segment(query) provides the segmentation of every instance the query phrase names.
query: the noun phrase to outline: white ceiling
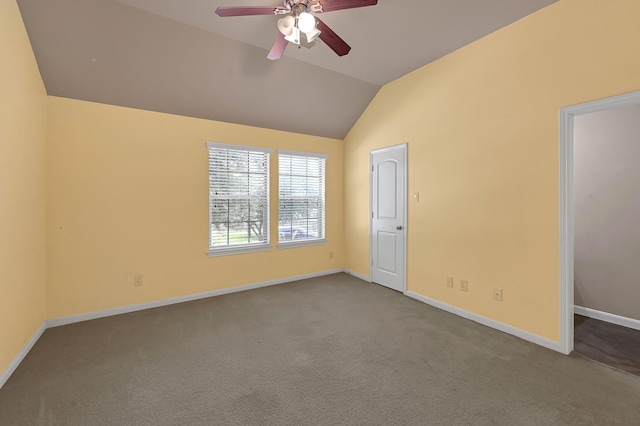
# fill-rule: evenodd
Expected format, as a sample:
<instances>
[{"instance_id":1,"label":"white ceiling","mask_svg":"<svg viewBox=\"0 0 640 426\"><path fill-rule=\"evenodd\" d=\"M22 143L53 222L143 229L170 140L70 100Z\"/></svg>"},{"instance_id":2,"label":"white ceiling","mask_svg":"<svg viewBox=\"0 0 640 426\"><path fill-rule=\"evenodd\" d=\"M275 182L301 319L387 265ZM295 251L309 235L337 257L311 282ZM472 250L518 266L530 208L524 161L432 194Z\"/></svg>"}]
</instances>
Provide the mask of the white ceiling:
<instances>
[{"instance_id":1,"label":"white ceiling","mask_svg":"<svg viewBox=\"0 0 640 426\"><path fill-rule=\"evenodd\" d=\"M376 6L330 12L319 17L353 48L346 57L339 57L321 43L310 49L288 47L284 55L377 85L383 85L517 20L556 1L548 0L380 0ZM221 18L213 13L218 6L233 6L254 5L259 6L282 5L283 1L273 0L183 0L179 1L137 0L116 0L122 3L217 34L259 47L268 51L277 35L276 16L257 16Z\"/></svg>"},{"instance_id":2,"label":"white ceiling","mask_svg":"<svg viewBox=\"0 0 640 426\"><path fill-rule=\"evenodd\" d=\"M266 55L278 33L275 16L218 17L214 12L218 6L254 5L260 6L283 5L279 0L46 0L18 0L33 47L49 94L204 118L336 138L343 138L381 86L556 1L546 0L378 0L379 5L322 14L321 19L353 48L347 56L339 57L320 41L309 49L289 45L280 61L268 61ZM303 99L314 99L312 107ZM300 89L304 89L305 97L301 98Z\"/></svg>"}]
</instances>

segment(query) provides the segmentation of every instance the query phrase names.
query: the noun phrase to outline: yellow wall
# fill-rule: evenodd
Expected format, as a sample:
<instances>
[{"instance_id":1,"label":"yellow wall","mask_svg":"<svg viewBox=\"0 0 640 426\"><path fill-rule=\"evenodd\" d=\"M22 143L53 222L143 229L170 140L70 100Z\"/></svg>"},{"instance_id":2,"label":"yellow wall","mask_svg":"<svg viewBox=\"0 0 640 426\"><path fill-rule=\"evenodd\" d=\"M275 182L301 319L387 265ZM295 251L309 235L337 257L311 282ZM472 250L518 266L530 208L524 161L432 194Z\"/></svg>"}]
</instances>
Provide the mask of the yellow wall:
<instances>
[{"instance_id":1,"label":"yellow wall","mask_svg":"<svg viewBox=\"0 0 640 426\"><path fill-rule=\"evenodd\" d=\"M0 375L8 367L24 345L42 325L46 315L45 296L46 261L45 216L45 179L46 101L46 94L17 5L15 0L0 0Z\"/></svg>"},{"instance_id":2,"label":"yellow wall","mask_svg":"<svg viewBox=\"0 0 640 426\"><path fill-rule=\"evenodd\" d=\"M343 240L343 145L342 141L66 99L49 96L48 169L48 227L49 249L48 294L49 319L230 287L340 268L344 265ZM208 154L205 141L314 152L327 154L326 210L327 245L278 250L274 242L270 252L208 258ZM277 159L274 151L272 158L271 200L277 195ZM277 235L277 203L271 203L271 235ZM144 283L140 288L133 285L133 274L144 274Z\"/></svg>"},{"instance_id":3,"label":"yellow wall","mask_svg":"<svg viewBox=\"0 0 640 426\"><path fill-rule=\"evenodd\" d=\"M408 290L481 315L558 342L559 338L559 263L558 110L563 107L640 89L640 0L562 0L383 87L347 137L345 152L345 189L346 267L369 276L368 199L368 156L371 149L407 142L409 153L408 191L420 193L420 203L408 202ZM469 293L446 287L446 276L469 280ZM492 301L492 288L503 288L503 303Z\"/></svg>"}]
</instances>

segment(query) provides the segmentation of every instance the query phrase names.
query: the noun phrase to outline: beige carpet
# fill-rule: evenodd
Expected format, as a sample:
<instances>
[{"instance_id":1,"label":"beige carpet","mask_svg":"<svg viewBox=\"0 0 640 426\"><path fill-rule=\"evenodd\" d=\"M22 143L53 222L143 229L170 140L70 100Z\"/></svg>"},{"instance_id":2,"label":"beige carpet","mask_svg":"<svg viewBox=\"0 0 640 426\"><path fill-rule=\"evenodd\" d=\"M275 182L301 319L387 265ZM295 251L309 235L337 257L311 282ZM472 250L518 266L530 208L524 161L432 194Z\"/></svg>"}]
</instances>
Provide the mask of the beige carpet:
<instances>
[{"instance_id":1,"label":"beige carpet","mask_svg":"<svg viewBox=\"0 0 640 426\"><path fill-rule=\"evenodd\" d=\"M567 357L428 306L387 289L340 274L49 329L0 392L0 425L455 425L640 425L640 379L576 356Z\"/></svg>"}]
</instances>

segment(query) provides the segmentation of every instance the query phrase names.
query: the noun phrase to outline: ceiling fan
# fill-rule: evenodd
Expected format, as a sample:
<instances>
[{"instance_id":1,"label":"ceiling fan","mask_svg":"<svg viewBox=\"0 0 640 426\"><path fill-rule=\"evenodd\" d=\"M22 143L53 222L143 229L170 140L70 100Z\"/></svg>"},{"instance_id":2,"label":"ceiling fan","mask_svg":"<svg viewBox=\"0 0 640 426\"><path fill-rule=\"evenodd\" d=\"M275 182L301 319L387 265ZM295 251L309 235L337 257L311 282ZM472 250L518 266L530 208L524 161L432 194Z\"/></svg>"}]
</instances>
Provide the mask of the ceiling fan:
<instances>
[{"instance_id":1,"label":"ceiling fan","mask_svg":"<svg viewBox=\"0 0 640 426\"><path fill-rule=\"evenodd\" d=\"M284 6L239 6L217 7L216 14L221 17L228 17L258 15L284 15L277 23L280 34L273 45L267 57L272 61L280 58L289 42L300 45L301 34L304 33L309 44L319 38L339 56L343 56L349 53L351 47L322 21L313 14L353 8L376 5L378 0L284 0Z\"/></svg>"}]
</instances>

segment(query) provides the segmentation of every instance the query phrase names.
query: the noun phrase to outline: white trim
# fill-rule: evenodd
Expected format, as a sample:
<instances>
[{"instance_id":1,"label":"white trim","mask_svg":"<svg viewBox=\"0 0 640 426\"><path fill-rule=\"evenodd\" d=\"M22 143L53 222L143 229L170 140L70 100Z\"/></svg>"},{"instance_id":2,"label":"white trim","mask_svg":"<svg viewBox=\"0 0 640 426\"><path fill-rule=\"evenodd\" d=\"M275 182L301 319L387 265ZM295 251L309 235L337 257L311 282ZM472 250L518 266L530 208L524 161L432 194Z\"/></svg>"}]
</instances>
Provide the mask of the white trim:
<instances>
[{"instance_id":1,"label":"white trim","mask_svg":"<svg viewBox=\"0 0 640 426\"><path fill-rule=\"evenodd\" d=\"M322 238L323 239L319 239L302 239L298 241L283 242L278 244L277 247L279 250L286 249L290 249L302 247L311 246L323 245L327 243L326 239Z\"/></svg>"},{"instance_id":2,"label":"white trim","mask_svg":"<svg viewBox=\"0 0 640 426\"><path fill-rule=\"evenodd\" d=\"M269 244L256 244L252 245L244 245L236 247L227 247L216 249L212 248L207 251L207 256L212 257L232 255L249 253L269 251L273 247Z\"/></svg>"},{"instance_id":3,"label":"white trim","mask_svg":"<svg viewBox=\"0 0 640 426\"><path fill-rule=\"evenodd\" d=\"M407 273L408 265L407 267L408 249L408 234L407 230L408 226L408 208L409 210L408 201L408 175L409 171L408 156L408 143L401 144L403 147L405 167L404 180L404 195L403 193L404 201L404 226L403 224L404 237L403 258L404 256L403 273L403 294L406 294L408 290L407 281Z\"/></svg>"},{"instance_id":4,"label":"white trim","mask_svg":"<svg viewBox=\"0 0 640 426\"><path fill-rule=\"evenodd\" d=\"M633 329L640 330L640 320L635 319L621 316L589 308L578 306L573 307L576 314L599 320Z\"/></svg>"},{"instance_id":5,"label":"white trim","mask_svg":"<svg viewBox=\"0 0 640 426\"><path fill-rule=\"evenodd\" d=\"M574 210L573 202L574 144L574 120L575 116L621 107L640 104L640 91L620 95L559 109L559 223L560 239L559 243L560 299L560 344L562 353L568 354L574 349L574 330L573 326L574 302Z\"/></svg>"},{"instance_id":6,"label":"white trim","mask_svg":"<svg viewBox=\"0 0 640 426\"><path fill-rule=\"evenodd\" d=\"M0 376L0 389L4 386L7 381L27 355L39 339L46 329L46 323L45 321L33 335L25 344L22 349L14 359Z\"/></svg>"},{"instance_id":7,"label":"white trim","mask_svg":"<svg viewBox=\"0 0 640 426\"><path fill-rule=\"evenodd\" d=\"M259 288L312 278L343 272L342 268L278 279L240 286L233 287L201 293L177 297L156 301L93 312L48 320L46 324L48 328L117 315L165 306L180 303L192 301Z\"/></svg>"},{"instance_id":8,"label":"white trim","mask_svg":"<svg viewBox=\"0 0 640 426\"><path fill-rule=\"evenodd\" d=\"M122 314L164 306L228 294L296 281L339 273L345 272L343 268L323 271L257 283L190 295L177 297L163 300L121 307L100 311L47 320L45 321L29 340L18 354L5 370L0 375L0 389L1 389L39 339L46 329L80 322Z\"/></svg>"},{"instance_id":9,"label":"white trim","mask_svg":"<svg viewBox=\"0 0 640 426\"><path fill-rule=\"evenodd\" d=\"M580 104L569 106L561 109L576 115L581 115L590 113L603 111L616 108L640 104L640 91L636 91L620 95L600 99Z\"/></svg>"},{"instance_id":10,"label":"white trim","mask_svg":"<svg viewBox=\"0 0 640 426\"><path fill-rule=\"evenodd\" d=\"M309 152L293 151L283 150L279 150L277 151L278 155L288 155L292 156L309 157L325 159L329 158L327 154L313 153Z\"/></svg>"},{"instance_id":11,"label":"white trim","mask_svg":"<svg viewBox=\"0 0 640 426\"><path fill-rule=\"evenodd\" d=\"M559 267L560 277L560 337L561 352L566 355L570 354L574 347L574 340L573 336L574 324L573 308L574 302L574 245L574 241L573 168L573 150L574 116L565 109L560 110L559 125L560 140L559 149L559 160L560 164L559 179L559 207L560 221L559 225L560 235L560 263Z\"/></svg>"},{"instance_id":12,"label":"white trim","mask_svg":"<svg viewBox=\"0 0 640 426\"><path fill-rule=\"evenodd\" d=\"M244 150L253 152L257 152L270 154L274 151L270 148L265 148L261 147L240 145L220 143L216 142L205 142L207 149L217 149L240 150Z\"/></svg>"},{"instance_id":13,"label":"white trim","mask_svg":"<svg viewBox=\"0 0 640 426\"><path fill-rule=\"evenodd\" d=\"M498 330L555 351L561 352L561 347L560 343L545 338L488 318L462 309L427 297L407 290L405 294L409 297L434 307Z\"/></svg>"},{"instance_id":14,"label":"white trim","mask_svg":"<svg viewBox=\"0 0 640 426\"><path fill-rule=\"evenodd\" d=\"M367 282L371 283L372 281L370 277L356 272L351 270L345 269L344 271L345 273L353 276Z\"/></svg>"},{"instance_id":15,"label":"white trim","mask_svg":"<svg viewBox=\"0 0 640 426\"><path fill-rule=\"evenodd\" d=\"M369 256L369 277L373 277L373 254L374 250L373 243L373 170L373 155L399 149L400 147L403 151L404 157L404 187L403 196L404 206L403 229L404 235L403 258L403 287L401 291L405 295L407 292L407 256L408 232L407 233L408 220L408 142L370 151L369 156L370 157L369 170L370 183L369 188L369 223L370 221L369 238L370 247ZM373 282L372 278L366 281Z\"/></svg>"}]
</instances>

